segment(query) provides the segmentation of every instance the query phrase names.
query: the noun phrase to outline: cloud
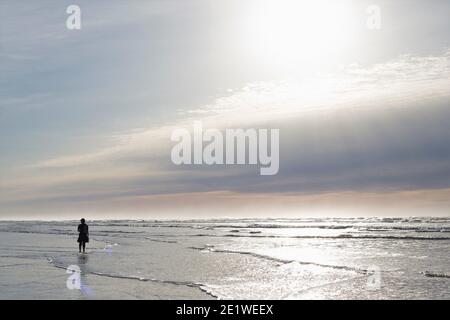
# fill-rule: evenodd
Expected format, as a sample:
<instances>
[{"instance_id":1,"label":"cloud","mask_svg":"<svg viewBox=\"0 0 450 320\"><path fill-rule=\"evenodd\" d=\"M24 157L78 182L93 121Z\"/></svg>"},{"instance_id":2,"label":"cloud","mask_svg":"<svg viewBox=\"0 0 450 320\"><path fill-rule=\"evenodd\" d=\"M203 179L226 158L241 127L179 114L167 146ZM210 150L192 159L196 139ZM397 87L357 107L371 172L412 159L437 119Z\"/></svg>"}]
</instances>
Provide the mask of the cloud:
<instances>
[{"instance_id":1,"label":"cloud","mask_svg":"<svg viewBox=\"0 0 450 320\"><path fill-rule=\"evenodd\" d=\"M240 90L235 90L207 105L182 113L177 119L146 129L135 129L110 136L110 146L91 153L80 153L44 159L23 169L23 176L1 182L0 189L5 190L1 201L11 203L23 201L24 206L32 202L61 204L66 203L95 206L96 201L114 203L128 197L130 209L140 199L167 199L162 195L178 195L199 192L199 197L209 191L228 192L235 194L272 194L274 190L284 193L313 193L378 192L389 190L398 194L406 190L444 189L449 187L450 159L450 111L448 107L450 95L450 49L439 56L402 56L393 61L368 67L347 66L339 73L281 82L262 82L249 84ZM191 128L194 120L202 120L205 128L267 127L280 128L281 150L280 173L272 177L260 177L256 166L177 167L170 162L170 134L174 128ZM286 200L283 195L273 194L282 201Z\"/></svg>"},{"instance_id":2,"label":"cloud","mask_svg":"<svg viewBox=\"0 0 450 320\"><path fill-rule=\"evenodd\" d=\"M114 136L115 145L96 152L48 159L36 164L35 167L67 167L93 164L97 161L105 161L112 159L129 158L139 154L146 154L151 159L153 154L157 154L168 149L168 138L175 128L184 127L191 128L194 120L201 120L207 126L222 129L229 127L251 127L272 122L289 121L294 117L305 117L312 113L325 112L336 112L340 110L359 108L364 109L387 110L391 107L414 107L419 100L425 102L446 101L450 95L450 50L446 50L441 56L419 57L404 55L394 61L365 68L350 66L340 74L330 75L289 82L273 82L249 84L240 90L229 95L216 99L212 104L188 111L180 120L167 123L162 126L145 129L135 129Z\"/></svg>"}]
</instances>

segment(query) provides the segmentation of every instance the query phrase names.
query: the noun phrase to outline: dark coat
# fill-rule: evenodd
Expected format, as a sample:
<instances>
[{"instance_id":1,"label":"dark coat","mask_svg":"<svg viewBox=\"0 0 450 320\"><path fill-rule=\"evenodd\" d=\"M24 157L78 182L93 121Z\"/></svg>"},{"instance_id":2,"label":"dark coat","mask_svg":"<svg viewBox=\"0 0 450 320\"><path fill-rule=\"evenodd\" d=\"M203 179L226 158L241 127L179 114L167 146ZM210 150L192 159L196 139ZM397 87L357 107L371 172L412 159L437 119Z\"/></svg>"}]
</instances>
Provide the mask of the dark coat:
<instances>
[{"instance_id":1,"label":"dark coat","mask_svg":"<svg viewBox=\"0 0 450 320\"><path fill-rule=\"evenodd\" d=\"M79 236L78 238L78 242L89 242L89 236L88 225L86 224L79 224L78 227Z\"/></svg>"}]
</instances>

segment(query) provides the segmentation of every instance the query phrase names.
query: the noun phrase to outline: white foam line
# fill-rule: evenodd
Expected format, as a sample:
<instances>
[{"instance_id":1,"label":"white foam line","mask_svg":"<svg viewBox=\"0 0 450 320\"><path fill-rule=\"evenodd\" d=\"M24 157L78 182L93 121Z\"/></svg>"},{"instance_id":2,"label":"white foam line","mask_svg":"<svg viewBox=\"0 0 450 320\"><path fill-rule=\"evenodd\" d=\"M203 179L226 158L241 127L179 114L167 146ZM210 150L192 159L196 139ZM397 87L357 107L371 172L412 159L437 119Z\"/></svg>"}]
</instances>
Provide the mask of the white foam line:
<instances>
[{"instance_id":1,"label":"white foam line","mask_svg":"<svg viewBox=\"0 0 450 320\"><path fill-rule=\"evenodd\" d=\"M185 281L165 280L161 279L149 278L134 276L130 276L115 274L111 274L92 271L86 272L81 271L81 273L86 274L90 274L98 276L111 278L122 279L135 280L145 282L150 282L164 284L170 284L180 286L185 286L195 288L199 290L216 299L220 298L210 290L206 289L208 287L204 284L198 283ZM48 258L48 262L55 267L58 268L67 270L67 266L57 264L53 258Z\"/></svg>"},{"instance_id":2,"label":"white foam line","mask_svg":"<svg viewBox=\"0 0 450 320\"><path fill-rule=\"evenodd\" d=\"M232 250L216 249L211 246L207 246L202 248L198 247L189 247L190 249L199 250L208 250L212 252L225 253L237 254L248 255L258 258L269 260L285 264L292 263L297 263L305 265L313 265L326 268L341 269L341 270L352 271L367 274L368 270L364 269L357 268L345 266L333 265L322 264L313 262L283 259L273 257L265 255L247 251L238 251Z\"/></svg>"}]
</instances>

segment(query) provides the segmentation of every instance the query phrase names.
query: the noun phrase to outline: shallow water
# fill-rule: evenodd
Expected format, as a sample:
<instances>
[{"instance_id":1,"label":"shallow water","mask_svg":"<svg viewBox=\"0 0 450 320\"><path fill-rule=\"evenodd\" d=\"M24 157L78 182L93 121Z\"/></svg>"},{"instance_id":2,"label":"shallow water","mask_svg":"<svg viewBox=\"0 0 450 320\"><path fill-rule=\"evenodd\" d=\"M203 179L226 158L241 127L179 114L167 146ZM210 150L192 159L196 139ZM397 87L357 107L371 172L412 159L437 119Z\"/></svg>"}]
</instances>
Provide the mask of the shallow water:
<instances>
[{"instance_id":1,"label":"shallow water","mask_svg":"<svg viewBox=\"0 0 450 320\"><path fill-rule=\"evenodd\" d=\"M414 218L396 219L390 218L312 219L240 219L161 221L89 221L91 239L87 255L78 255L77 250L76 221L42 222L0 222L0 298L67 299L193 299L225 298L234 299L450 299L450 218ZM80 289L69 290L67 280L71 275L67 268L79 268Z\"/></svg>"}]
</instances>

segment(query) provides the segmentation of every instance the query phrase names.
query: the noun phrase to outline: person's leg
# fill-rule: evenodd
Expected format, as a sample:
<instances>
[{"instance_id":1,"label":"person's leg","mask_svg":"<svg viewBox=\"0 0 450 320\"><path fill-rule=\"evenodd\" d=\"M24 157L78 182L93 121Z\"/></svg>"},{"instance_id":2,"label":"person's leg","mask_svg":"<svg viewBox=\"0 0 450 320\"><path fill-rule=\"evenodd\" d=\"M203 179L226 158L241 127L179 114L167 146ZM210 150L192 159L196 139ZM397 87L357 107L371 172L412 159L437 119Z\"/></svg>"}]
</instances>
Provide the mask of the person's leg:
<instances>
[{"instance_id":1,"label":"person's leg","mask_svg":"<svg viewBox=\"0 0 450 320\"><path fill-rule=\"evenodd\" d=\"M86 242L83 242L83 253L85 253L85 250Z\"/></svg>"},{"instance_id":2,"label":"person's leg","mask_svg":"<svg viewBox=\"0 0 450 320\"><path fill-rule=\"evenodd\" d=\"M81 254L81 248L82 244L83 243L79 242L79 251Z\"/></svg>"}]
</instances>

